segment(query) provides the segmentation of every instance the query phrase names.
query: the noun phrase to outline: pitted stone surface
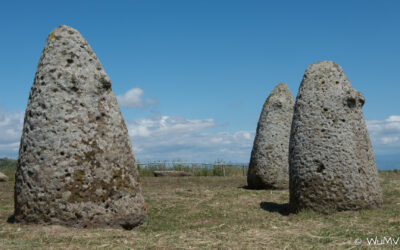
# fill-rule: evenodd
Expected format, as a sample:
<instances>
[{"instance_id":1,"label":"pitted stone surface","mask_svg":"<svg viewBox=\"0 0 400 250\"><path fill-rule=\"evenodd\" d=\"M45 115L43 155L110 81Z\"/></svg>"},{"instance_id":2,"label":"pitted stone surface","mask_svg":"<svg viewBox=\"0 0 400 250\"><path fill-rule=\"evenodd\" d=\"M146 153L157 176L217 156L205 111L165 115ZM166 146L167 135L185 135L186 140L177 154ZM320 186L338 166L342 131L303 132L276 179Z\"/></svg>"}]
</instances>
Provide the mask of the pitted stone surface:
<instances>
[{"instance_id":1,"label":"pitted stone surface","mask_svg":"<svg viewBox=\"0 0 400 250\"><path fill-rule=\"evenodd\" d=\"M354 90L340 66L331 61L324 61L310 65L306 70L297 97L295 107L291 132L289 153L290 197L290 205L292 210L297 211L306 208L322 212L327 212L339 210L355 210L363 208L373 208L381 206L382 198L374 155L369 136L363 116L362 107L365 101L361 93Z\"/></svg>"},{"instance_id":2,"label":"pitted stone surface","mask_svg":"<svg viewBox=\"0 0 400 250\"><path fill-rule=\"evenodd\" d=\"M282 189L288 188L288 150L290 131L293 113L294 101L291 92L285 83L281 83L276 86L267 99L264 104L259 120L250 160L247 180L249 188Z\"/></svg>"},{"instance_id":3,"label":"pitted stone surface","mask_svg":"<svg viewBox=\"0 0 400 250\"><path fill-rule=\"evenodd\" d=\"M121 226L125 228L131 228L142 223L146 219L145 206L128 132L111 87L111 83L101 64L87 42L76 30L67 26L59 26L49 35L40 58L28 101L21 140L15 186L15 217L17 222L30 223L61 224L79 227L112 227Z\"/></svg>"}]
</instances>

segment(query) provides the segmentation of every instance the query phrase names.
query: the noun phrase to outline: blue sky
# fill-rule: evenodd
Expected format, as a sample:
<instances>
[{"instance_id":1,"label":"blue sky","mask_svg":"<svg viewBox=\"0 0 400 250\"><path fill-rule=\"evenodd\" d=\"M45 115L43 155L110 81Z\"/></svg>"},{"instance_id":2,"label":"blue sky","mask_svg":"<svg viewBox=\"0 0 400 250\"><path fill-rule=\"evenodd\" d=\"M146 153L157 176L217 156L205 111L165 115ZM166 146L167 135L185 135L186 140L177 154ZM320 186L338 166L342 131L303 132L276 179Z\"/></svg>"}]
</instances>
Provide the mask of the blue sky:
<instances>
[{"instance_id":1,"label":"blue sky","mask_svg":"<svg viewBox=\"0 0 400 250\"><path fill-rule=\"evenodd\" d=\"M176 159L200 161L218 160L248 162L257 121L262 105L276 83L286 82L295 97L305 69L309 64L323 60L332 60L341 65L355 89L363 93L366 99L364 110L377 156L386 155L400 155L400 77L398 73L400 66L400 1L221 1L185 1L9 1L0 3L0 17L1 37L0 42L1 62L0 73L2 77L0 96L0 156L16 157L20 133L21 116L26 107L29 92L39 57L47 36L55 27L65 24L77 29L87 39L112 81L114 93L118 96L121 108L131 136L136 158L140 160L165 160Z\"/></svg>"}]
</instances>

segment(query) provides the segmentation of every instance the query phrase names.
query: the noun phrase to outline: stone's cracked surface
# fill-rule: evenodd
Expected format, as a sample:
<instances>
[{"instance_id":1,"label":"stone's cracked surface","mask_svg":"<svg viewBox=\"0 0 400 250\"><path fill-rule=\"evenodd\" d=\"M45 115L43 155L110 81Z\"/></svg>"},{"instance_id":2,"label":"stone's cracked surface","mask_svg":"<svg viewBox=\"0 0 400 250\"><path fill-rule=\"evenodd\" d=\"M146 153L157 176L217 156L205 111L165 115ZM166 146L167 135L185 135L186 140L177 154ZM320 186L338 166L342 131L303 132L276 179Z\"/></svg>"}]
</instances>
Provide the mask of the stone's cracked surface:
<instances>
[{"instance_id":1,"label":"stone's cracked surface","mask_svg":"<svg viewBox=\"0 0 400 250\"><path fill-rule=\"evenodd\" d=\"M258 123L257 130L254 142L249 165L247 181L250 188L281 189L288 188L288 149L291 123L292 121L294 101L291 92L285 83L280 83L273 90L265 102Z\"/></svg>"},{"instance_id":2,"label":"stone's cracked surface","mask_svg":"<svg viewBox=\"0 0 400 250\"><path fill-rule=\"evenodd\" d=\"M361 93L354 90L340 66L331 61L323 61L311 65L307 68L297 95L291 132L289 152L290 198L290 205L293 212L306 208L322 212L381 207L382 197L374 155L363 115L362 108L365 101Z\"/></svg>"},{"instance_id":3,"label":"stone's cracked surface","mask_svg":"<svg viewBox=\"0 0 400 250\"><path fill-rule=\"evenodd\" d=\"M60 224L78 227L118 227L131 228L142 223L146 217L145 206L128 132L111 87L111 82L99 61L87 42L76 30L67 26L59 26L50 34L40 58L28 101L21 140L15 186L15 217L17 222L30 223Z\"/></svg>"}]
</instances>

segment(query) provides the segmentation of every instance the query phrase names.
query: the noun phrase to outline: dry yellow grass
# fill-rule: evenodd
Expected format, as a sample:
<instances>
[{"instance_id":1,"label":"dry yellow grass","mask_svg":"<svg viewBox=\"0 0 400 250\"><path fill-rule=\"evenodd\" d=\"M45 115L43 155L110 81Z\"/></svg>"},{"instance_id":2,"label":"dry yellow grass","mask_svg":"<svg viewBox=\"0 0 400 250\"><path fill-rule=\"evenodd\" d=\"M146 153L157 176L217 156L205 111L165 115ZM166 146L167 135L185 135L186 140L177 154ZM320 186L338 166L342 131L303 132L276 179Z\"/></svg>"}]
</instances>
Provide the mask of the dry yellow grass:
<instances>
[{"instance_id":1,"label":"dry yellow grass","mask_svg":"<svg viewBox=\"0 0 400 250\"><path fill-rule=\"evenodd\" d=\"M148 219L145 224L130 231L119 229L77 229L54 225L50 226L10 224L5 221L13 213L13 182L0 183L0 249L44 248L49 249L141 249L146 248L169 249L205 248L240 249L282 249L327 248L368 248L367 236L381 238L385 236L400 237L400 172L380 172L384 196L384 205L382 209L373 210L340 212L330 215L319 214L309 211L304 211L298 214L288 214L288 191L249 190L244 188L246 181L245 177L172 177L162 178L146 177L142 179L148 210ZM400 241L397 245L386 243L385 247L400 247ZM360 245L355 245L354 241L359 237L362 241Z\"/></svg>"}]
</instances>

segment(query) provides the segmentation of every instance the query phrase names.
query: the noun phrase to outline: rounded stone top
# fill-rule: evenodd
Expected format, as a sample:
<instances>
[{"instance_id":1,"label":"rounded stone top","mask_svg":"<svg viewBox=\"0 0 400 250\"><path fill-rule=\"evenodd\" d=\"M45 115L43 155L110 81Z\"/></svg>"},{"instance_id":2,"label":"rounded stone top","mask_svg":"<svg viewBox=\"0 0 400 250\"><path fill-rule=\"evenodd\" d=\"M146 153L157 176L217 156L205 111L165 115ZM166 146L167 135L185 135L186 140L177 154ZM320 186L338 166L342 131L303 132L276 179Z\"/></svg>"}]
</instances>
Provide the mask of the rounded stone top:
<instances>
[{"instance_id":1,"label":"rounded stone top","mask_svg":"<svg viewBox=\"0 0 400 250\"><path fill-rule=\"evenodd\" d=\"M273 90L268 97L264 104L264 108L268 105L272 105L276 104L281 107L284 103L289 105L293 105L293 97L288 87L285 83L282 82L275 86Z\"/></svg>"},{"instance_id":2,"label":"rounded stone top","mask_svg":"<svg viewBox=\"0 0 400 250\"><path fill-rule=\"evenodd\" d=\"M342 68L336 63L332 61L322 61L311 64L307 67L306 72L309 71L314 71L312 72L319 71L325 72L325 70L330 69L335 69L340 72L343 72Z\"/></svg>"},{"instance_id":3,"label":"rounded stone top","mask_svg":"<svg viewBox=\"0 0 400 250\"><path fill-rule=\"evenodd\" d=\"M77 34L80 35L79 31L69 26L65 25L61 25L57 27L56 27L49 35L50 38L54 38L55 35L60 35L62 34L68 36L69 34L69 36Z\"/></svg>"},{"instance_id":4,"label":"rounded stone top","mask_svg":"<svg viewBox=\"0 0 400 250\"><path fill-rule=\"evenodd\" d=\"M317 89L323 89L331 87L349 89L347 88L352 88L351 84L348 79L343 70L339 65L334 62L330 61L323 61L317 62L312 64L308 66L304 74L303 80L300 87L300 91L302 89L313 92Z\"/></svg>"},{"instance_id":5,"label":"rounded stone top","mask_svg":"<svg viewBox=\"0 0 400 250\"><path fill-rule=\"evenodd\" d=\"M36 76L44 77L43 81L46 83L52 83L52 85L60 85L64 80L68 80L64 83L74 85L70 87L81 91L96 92L100 89L111 89L111 82L96 55L84 37L75 29L66 25L61 25L56 28L48 35L45 46L42 52L37 69L41 71L36 71ZM94 74L87 74L91 72Z\"/></svg>"},{"instance_id":6,"label":"rounded stone top","mask_svg":"<svg viewBox=\"0 0 400 250\"><path fill-rule=\"evenodd\" d=\"M283 82L282 82L278 84L277 84L274 88L270 95L276 95L280 94L289 95L291 96L291 93L287 85Z\"/></svg>"},{"instance_id":7,"label":"rounded stone top","mask_svg":"<svg viewBox=\"0 0 400 250\"><path fill-rule=\"evenodd\" d=\"M46 42L46 46L44 47L52 47L69 48L90 47L87 42L85 38L81 35L79 31L69 26L65 25L63 25L56 27L48 36Z\"/></svg>"},{"instance_id":8,"label":"rounded stone top","mask_svg":"<svg viewBox=\"0 0 400 250\"><path fill-rule=\"evenodd\" d=\"M55 30L52 31L62 30L64 30L62 29L77 31L75 29L67 25L61 25L59 26L53 29Z\"/></svg>"}]
</instances>

